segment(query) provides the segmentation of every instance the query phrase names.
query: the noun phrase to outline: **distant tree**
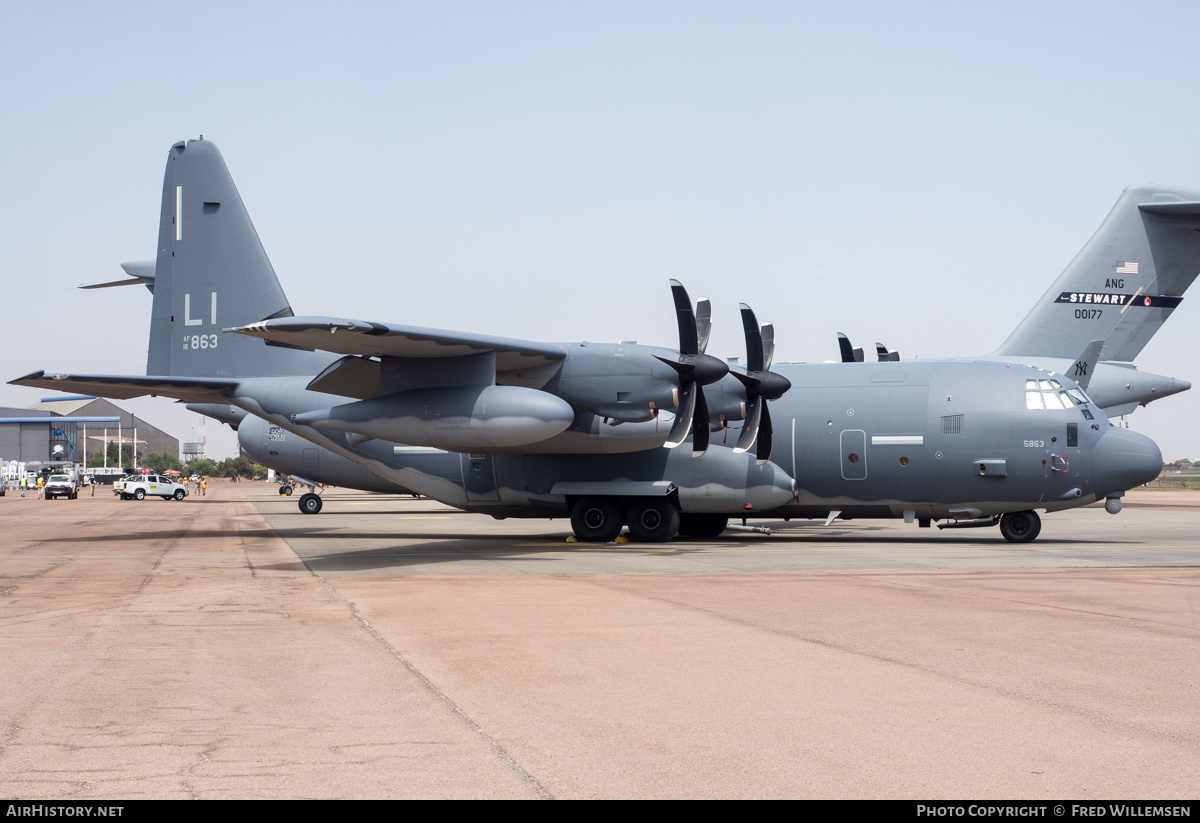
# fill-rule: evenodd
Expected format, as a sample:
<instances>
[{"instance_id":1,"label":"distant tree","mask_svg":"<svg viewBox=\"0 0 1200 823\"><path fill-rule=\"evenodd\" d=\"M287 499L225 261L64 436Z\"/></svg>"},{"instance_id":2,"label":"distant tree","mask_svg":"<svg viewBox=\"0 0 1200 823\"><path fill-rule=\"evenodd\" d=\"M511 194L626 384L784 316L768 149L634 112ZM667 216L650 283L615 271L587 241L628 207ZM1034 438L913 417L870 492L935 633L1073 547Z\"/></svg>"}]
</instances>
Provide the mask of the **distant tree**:
<instances>
[{"instance_id":1,"label":"distant tree","mask_svg":"<svg viewBox=\"0 0 1200 823\"><path fill-rule=\"evenodd\" d=\"M162 473L169 469L180 470L182 466L177 458L167 453L154 452L146 455L141 460L142 466L149 469L155 473Z\"/></svg>"},{"instance_id":2,"label":"distant tree","mask_svg":"<svg viewBox=\"0 0 1200 823\"><path fill-rule=\"evenodd\" d=\"M102 467L106 464L110 467L121 467L127 470L132 470L132 448L126 444L120 448L120 459L118 455L118 444L111 441L107 446L106 454L98 454L94 455L88 459L87 464L89 468Z\"/></svg>"},{"instance_id":3,"label":"distant tree","mask_svg":"<svg viewBox=\"0 0 1200 823\"><path fill-rule=\"evenodd\" d=\"M243 477L252 478L265 473L265 469L243 456L223 460L219 465L217 471L218 475L232 478L237 477Z\"/></svg>"},{"instance_id":4,"label":"distant tree","mask_svg":"<svg viewBox=\"0 0 1200 823\"><path fill-rule=\"evenodd\" d=\"M217 464L212 460L205 458L196 458L189 462L186 466L185 470L188 475L196 475L212 477L219 474Z\"/></svg>"}]
</instances>

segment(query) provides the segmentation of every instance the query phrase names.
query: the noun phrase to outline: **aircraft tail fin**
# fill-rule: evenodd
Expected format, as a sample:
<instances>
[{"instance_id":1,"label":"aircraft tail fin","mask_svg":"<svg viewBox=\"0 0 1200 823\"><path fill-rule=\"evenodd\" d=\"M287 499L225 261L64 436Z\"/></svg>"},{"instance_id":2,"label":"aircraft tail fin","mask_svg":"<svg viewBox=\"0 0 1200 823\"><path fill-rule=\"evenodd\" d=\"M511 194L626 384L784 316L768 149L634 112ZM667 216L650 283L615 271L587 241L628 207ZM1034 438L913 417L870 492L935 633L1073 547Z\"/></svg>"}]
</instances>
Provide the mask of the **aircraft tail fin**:
<instances>
[{"instance_id":1,"label":"aircraft tail fin","mask_svg":"<svg viewBox=\"0 0 1200 823\"><path fill-rule=\"evenodd\" d=\"M225 328L293 313L216 144L202 139L176 142L169 151L164 180L157 254L153 277L153 306L146 374L228 378L320 372L330 356L221 332Z\"/></svg>"},{"instance_id":2,"label":"aircraft tail fin","mask_svg":"<svg viewBox=\"0 0 1200 823\"><path fill-rule=\"evenodd\" d=\"M1099 229L994 355L1001 356L1035 356L1075 358L1093 340L1104 339L1100 360L1133 361L1182 300L1183 294L1200 272L1200 192L1149 185L1127 187Z\"/></svg>"}]
</instances>

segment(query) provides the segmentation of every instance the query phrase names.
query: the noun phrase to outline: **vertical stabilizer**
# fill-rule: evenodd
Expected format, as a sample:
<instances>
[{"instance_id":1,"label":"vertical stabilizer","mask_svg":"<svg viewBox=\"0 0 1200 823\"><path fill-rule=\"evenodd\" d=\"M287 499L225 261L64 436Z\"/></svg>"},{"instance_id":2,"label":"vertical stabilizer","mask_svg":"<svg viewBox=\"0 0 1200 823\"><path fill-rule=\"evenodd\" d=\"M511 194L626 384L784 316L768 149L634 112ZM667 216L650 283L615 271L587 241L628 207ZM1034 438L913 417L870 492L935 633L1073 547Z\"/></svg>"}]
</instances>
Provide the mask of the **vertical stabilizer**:
<instances>
[{"instance_id":1,"label":"vertical stabilizer","mask_svg":"<svg viewBox=\"0 0 1200 823\"><path fill-rule=\"evenodd\" d=\"M1076 357L1092 340L1104 340L1100 360L1132 361L1180 303L1184 293L1200 271L1200 192L1149 185L1127 187L1103 224L995 354L1001 356Z\"/></svg>"},{"instance_id":2,"label":"vertical stabilizer","mask_svg":"<svg viewBox=\"0 0 1200 823\"><path fill-rule=\"evenodd\" d=\"M221 329L274 317L291 316L292 311L216 144L202 139L177 142L168 152L162 199L147 374L206 377L240 377L316 373L332 358L311 351L275 346L245 336L223 334Z\"/></svg>"}]
</instances>

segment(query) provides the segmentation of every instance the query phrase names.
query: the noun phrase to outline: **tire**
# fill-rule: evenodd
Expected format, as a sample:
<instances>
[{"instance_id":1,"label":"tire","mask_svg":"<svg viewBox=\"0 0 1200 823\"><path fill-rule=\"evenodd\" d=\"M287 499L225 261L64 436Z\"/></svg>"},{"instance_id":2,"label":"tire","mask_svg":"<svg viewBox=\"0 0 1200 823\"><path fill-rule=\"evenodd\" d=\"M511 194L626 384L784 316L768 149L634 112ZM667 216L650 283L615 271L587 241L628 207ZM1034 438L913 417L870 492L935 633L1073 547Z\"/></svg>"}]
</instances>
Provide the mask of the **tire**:
<instances>
[{"instance_id":1,"label":"tire","mask_svg":"<svg viewBox=\"0 0 1200 823\"><path fill-rule=\"evenodd\" d=\"M1025 543L1032 542L1040 532L1041 525L1039 516L1033 510L1009 513L1002 516L1000 522L1000 531L1006 540L1013 543Z\"/></svg>"},{"instance_id":2,"label":"tire","mask_svg":"<svg viewBox=\"0 0 1200 823\"><path fill-rule=\"evenodd\" d=\"M182 489L178 489L173 493L173 498L177 501L181 501L185 498L186 494Z\"/></svg>"},{"instance_id":3,"label":"tire","mask_svg":"<svg viewBox=\"0 0 1200 823\"><path fill-rule=\"evenodd\" d=\"M300 497L298 503L300 511L304 514L316 514L321 511L323 504L322 500L318 495L311 493L306 493Z\"/></svg>"},{"instance_id":4,"label":"tire","mask_svg":"<svg viewBox=\"0 0 1200 823\"><path fill-rule=\"evenodd\" d=\"M724 516L708 514L681 514L678 535L703 539L710 539L719 536L727 527L729 518Z\"/></svg>"},{"instance_id":5,"label":"tire","mask_svg":"<svg viewBox=\"0 0 1200 823\"><path fill-rule=\"evenodd\" d=\"M130 495L123 492L120 495L120 499L125 500L130 500L131 496Z\"/></svg>"},{"instance_id":6,"label":"tire","mask_svg":"<svg viewBox=\"0 0 1200 823\"><path fill-rule=\"evenodd\" d=\"M141 489L136 489L133 495L135 499L140 501L145 498L145 491Z\"/></svg>"},{"instance_id":7,"label":"tire","mask_svg":"<svg viewBox=\"0 0 1200 823\"><path fill-rule=\"evenodd\" d=\"M293 488L289 485L281 485L279 491L280 496L291 496L293 493Z\"/></svg>"},{"instance_id":8,"label":"tire","mask_svg":"<svg viewBox=\"0 0 1200 823\"><path fill-rule=\"evenodd\" d=\"M673 500L664 497L642 499L634 504L627 519L631 540L638 542L662 543L672 539L678 534L680 523L680 512Z\"/></svg>"},{"instance_id":9,"label":"tire","mask_svg":"<svg viewBox=\"0 0 1200 823\"><path fill-rule=\"evenodd\" d=\"M606 498L596 497L585 497L575 502L571 514L571 524L576 537L581 542L609 543L619 535L623 524L620 510L614 502Z\"/></svg>"}]
</instances>

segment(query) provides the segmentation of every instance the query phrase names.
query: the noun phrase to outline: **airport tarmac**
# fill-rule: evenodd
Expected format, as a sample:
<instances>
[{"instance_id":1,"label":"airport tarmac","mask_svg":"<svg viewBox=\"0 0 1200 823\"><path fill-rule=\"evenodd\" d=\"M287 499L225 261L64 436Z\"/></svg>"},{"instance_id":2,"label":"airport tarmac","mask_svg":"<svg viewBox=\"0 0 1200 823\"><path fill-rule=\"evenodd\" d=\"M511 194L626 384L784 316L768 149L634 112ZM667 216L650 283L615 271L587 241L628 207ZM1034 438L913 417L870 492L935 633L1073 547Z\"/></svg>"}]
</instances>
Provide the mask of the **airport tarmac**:
<instances>
[{"instance_id":1,"label":"airport tarmac","mask_svg":"<svg viewBox=\"0 0 1200 823\"><path fill-rule=\"evenodd\" d=\"M69 502L0 497L0 724L0 794L11 798L552 797L1193 798L1200 764L1200 544L1200 493L1131 492L1117 517L1094 508L1048 515L1037 543L1013 547L993 529L945 531L874 521L781 524L781 535L735 534L713 541L652 546L567 544L567 521L497 521L424 502L330 489L322 514L308 517L264 483L213 483L203 499L123 502L105 494Z\"/></svg>"}]
</instances>

